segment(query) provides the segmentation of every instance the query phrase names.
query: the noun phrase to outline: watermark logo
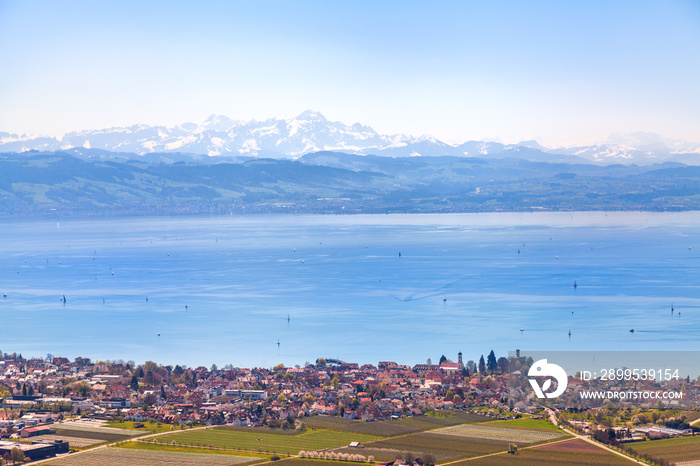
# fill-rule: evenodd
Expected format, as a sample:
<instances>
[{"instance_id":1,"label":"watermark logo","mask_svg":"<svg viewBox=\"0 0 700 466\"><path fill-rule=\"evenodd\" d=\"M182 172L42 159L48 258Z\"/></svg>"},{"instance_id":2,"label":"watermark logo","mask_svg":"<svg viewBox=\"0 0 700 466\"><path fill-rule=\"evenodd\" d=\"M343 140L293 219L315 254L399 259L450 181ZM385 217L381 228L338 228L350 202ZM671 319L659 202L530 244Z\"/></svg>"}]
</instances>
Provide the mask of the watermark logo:
<instances>
[{"instance_id":1,"label":"watermark logo","mask_svg":"<svg viewBox=\"0 0 700 466\"><path fill-rule=\"evenodd\" d=\"M541 359L533 363L528 372L528 379L538 398L555 398L563 394L567 386L568 381L566 373L563 368L555 364L548 363L547 359ZM546 393L551 386L553 377L557 382L557 389L550 393ZM541 387L538 382L534 377L550 377L545 381Z\"/></svg>"}]
</instances>

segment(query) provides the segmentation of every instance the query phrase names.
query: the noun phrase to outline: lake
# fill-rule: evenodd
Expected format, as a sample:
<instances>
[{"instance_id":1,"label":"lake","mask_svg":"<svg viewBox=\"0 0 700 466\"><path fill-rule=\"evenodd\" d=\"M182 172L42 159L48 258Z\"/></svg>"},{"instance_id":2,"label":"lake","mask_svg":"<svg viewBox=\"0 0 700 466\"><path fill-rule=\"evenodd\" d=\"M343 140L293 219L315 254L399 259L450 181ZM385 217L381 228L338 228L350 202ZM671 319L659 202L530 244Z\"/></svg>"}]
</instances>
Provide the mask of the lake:
<instances>
[{"instance_id":1,"label":"lake","mask_svg":"<svg viewBox=\"0 0 700 466\"><path fill-rule=\"evenodd\" d=\"M0 292L8 292L0 301L1 351L30 357L47 355L158 362L162 364L258 366L292 365L329 357L362 364L390 360L411 365L463 352L465 363L494 350L499 358L514 350L700 350L700 215L696 212L674 213L607 212L428 215L280 216L72 219L0 222Z\"/></svg>"}]
</instances>

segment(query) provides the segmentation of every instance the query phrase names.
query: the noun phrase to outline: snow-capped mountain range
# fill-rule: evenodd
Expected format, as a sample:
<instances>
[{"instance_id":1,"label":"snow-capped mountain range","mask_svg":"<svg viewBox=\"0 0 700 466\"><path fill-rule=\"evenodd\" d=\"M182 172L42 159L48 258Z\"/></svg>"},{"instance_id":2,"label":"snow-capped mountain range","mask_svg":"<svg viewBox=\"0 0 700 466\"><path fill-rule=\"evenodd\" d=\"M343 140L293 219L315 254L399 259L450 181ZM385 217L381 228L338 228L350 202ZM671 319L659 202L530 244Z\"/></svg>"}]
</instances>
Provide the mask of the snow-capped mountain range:
<instances>
[{"instance_id":1,"label":"snow-capped mountain range","mask_svg":"<svg viewBox=\"0 0 700 466\"><path fill-rule=\"evenodd\" d=\"M492 142L472 141L457 145L447 144L429 136L385 135L379 134L370 127L357 123L349 126L341 122L331 122L318 112L306 111L291 119L269 119L265 121L237 121L221 115L213 115L201 124L185 123L174 127L139 125L67 133L60 138L46 137L33 137L0 132L0 152L57 151L74 148L97 149L142 155L150 153L184 153L214 156L238 156L284 158L296 158L307 153L322 151L335 151L366 155L371 154L396 157L405 156L457 156L497 158L510 157L538 161L575 163L579 162L641 164L665 162L677 162L700 165L700 144L667 140L651 133L637 133L630 135L612 135L605 144L568 148L546 148L531 140L510 145Z\"/></svg>"}]
</instances>

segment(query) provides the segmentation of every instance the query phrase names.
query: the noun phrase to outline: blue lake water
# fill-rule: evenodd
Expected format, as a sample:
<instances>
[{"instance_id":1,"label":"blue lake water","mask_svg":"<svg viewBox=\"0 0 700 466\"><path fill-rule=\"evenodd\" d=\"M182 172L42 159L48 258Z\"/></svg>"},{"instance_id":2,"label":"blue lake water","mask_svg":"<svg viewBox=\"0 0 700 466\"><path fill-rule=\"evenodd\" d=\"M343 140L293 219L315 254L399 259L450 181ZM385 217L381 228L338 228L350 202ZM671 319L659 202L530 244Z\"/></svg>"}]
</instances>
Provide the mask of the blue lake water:
<instances>
[{"instance_id":1,"label":"blue lake water","mask_svg":"<svg viewBox=\"0 0 700 466\"><path fill-rule=\"evenodd\" d=\"M371 363L386 359L411 365L463 353L466 362L494 350L499 357L517 348L525 350L700 350L700 213L574 213L421 215L299 216L136 218L0 222L0 293L7 291L7 298L0 297L0 351L31 356L85 356L94 359L153 360L164 364L262 366L302 364L320 357L332 357L352 362Z\"/></svg>"}]
</instances>

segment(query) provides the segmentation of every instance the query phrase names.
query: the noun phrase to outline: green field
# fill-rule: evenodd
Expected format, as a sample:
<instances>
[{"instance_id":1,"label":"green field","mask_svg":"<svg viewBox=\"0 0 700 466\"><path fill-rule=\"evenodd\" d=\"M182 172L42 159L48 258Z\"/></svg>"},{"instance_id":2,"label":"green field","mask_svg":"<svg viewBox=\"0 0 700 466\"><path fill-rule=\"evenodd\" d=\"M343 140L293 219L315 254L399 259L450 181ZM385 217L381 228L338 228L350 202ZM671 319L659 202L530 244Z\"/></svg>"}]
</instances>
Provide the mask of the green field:
<instances>
[{"instance_id":1,"label":"green field","mask_svg":"<svg viewBox=\"0 0 700 466\"><path fill-rule=\"evenodd\" d=\"M656 458L664 459L670 462L683 462L687 461L700 460L700 436L694 436L690 437L684 437L633 443L627 445L627 447L641 454L648 454Z\"/></svg>"},{"instance_id":2,"label":"green field","mask_svg":"<svg viewBox=\"0 0 700 466\"><path fill-rule=\"evenodd\" d=\"M215 428L225 430L239 431L244 432L256 432L265 434L280 435L298 435L303 433L304 431L292 429L273 428L264 426L251 427L222 425Z\"/></svg>"},{"instance_id":3,"label":"green field","mask_svg":"<svg viewBox=\"0 0 700 466\"><path fill-rule=\"evenodd\" d=\"M308 428L318 428L343 432L348 432L364 434L382 437L387 437L416 432L420 430L415 428L401 425L397 423L399 421L391 422L364 422L346 419L340 417L320 416L314 416L312 417L304 418L303 421Z\"/></svg>"},{"instance_id":4,"label":"green field","mask_svg":"<svg viewBox=\"0 0 700 466\"><path fill-rule=\"evenodd\" d=\"M134 441L120 444L114 448L125 448L138 450L161 451L195 453L216 454L231 455L243 457L249 457L252 462L269 461L270 455L246 452L218 449L214 449L202 447L194 447L174 446L172 445L147 443L142 441Z\"/></svg>"},{"instance_id":5,"label":"green field","mask_svg":"<svg viewBox=\"0 0 700 466\"><path fill-rule=\"evenodd\" d=\"M407 417L396 420L388 421L384 421L395 426L403 426L416 429L418 431L422 431L440 427L471 423L484 422L490 421L491 418L475 414L458 411L448 411L437 413L430 413L426 415L420 416Z\"/></svg>"},{"instance_id":6,"label":"green field","mask_svg":"<svg viewBox=\"0 0 700 466\"><path fill-rule=\"evenodd\" d=\"M426 432L388 439L381 440L366 444L367 449L388 449L396 452L409 451L419 456L427 452L434 454L438 461L442 462L451 461L462 458L477 456L507 450L509 441L502 441L460 437ZM375 455L379 457L383 455Z\"/></svg>"},{"instance_id":7,"label":"green field","mask_svg":"<svg viewBox=\"0 0 700 466\"><path fill-rule=\"evenodd\" d=\"M210 446L258 452L295 455L301 450L316 450L344 446L354 441L366 443L377 439L377 437L361 434L323 430L308 431L294 435L288 435L255 431L234 430L225 428L211 428L213 429L185 431L161 436L152 439L158 443L192 446Z\"/></svg>"},{"instance_id":8,"label":"green field","mask_svg":"<svg viewBox=\"0 0 700 466\"><path fill-rule=\"evenodd\" d=\"M383 437L389 437L419 432L436 428L468 423L482 422L489 421L490 418L460 411L453 411L419 416L407 417L395 420L391 420L367 422L346 419L339 417L315 416L302 419L307 427L319 428L344 432L352 432Z\"/></svg>"},{"instance_id":9,"label":"green field","mask_svg":"<svg viewBox=\"0 0 700 466\"><path fill-rule=\"evenodd\" d=\"M255 458L213 454L189 453L166 451L144 450L125 448L110 448L92 450L84 453L73 454L47 463L52 466L87 466L108 464L116 466L127 465L172 466L187 464L222 466L229 466L238 465L256 460Z\"/></svg>"}]
</instances>

